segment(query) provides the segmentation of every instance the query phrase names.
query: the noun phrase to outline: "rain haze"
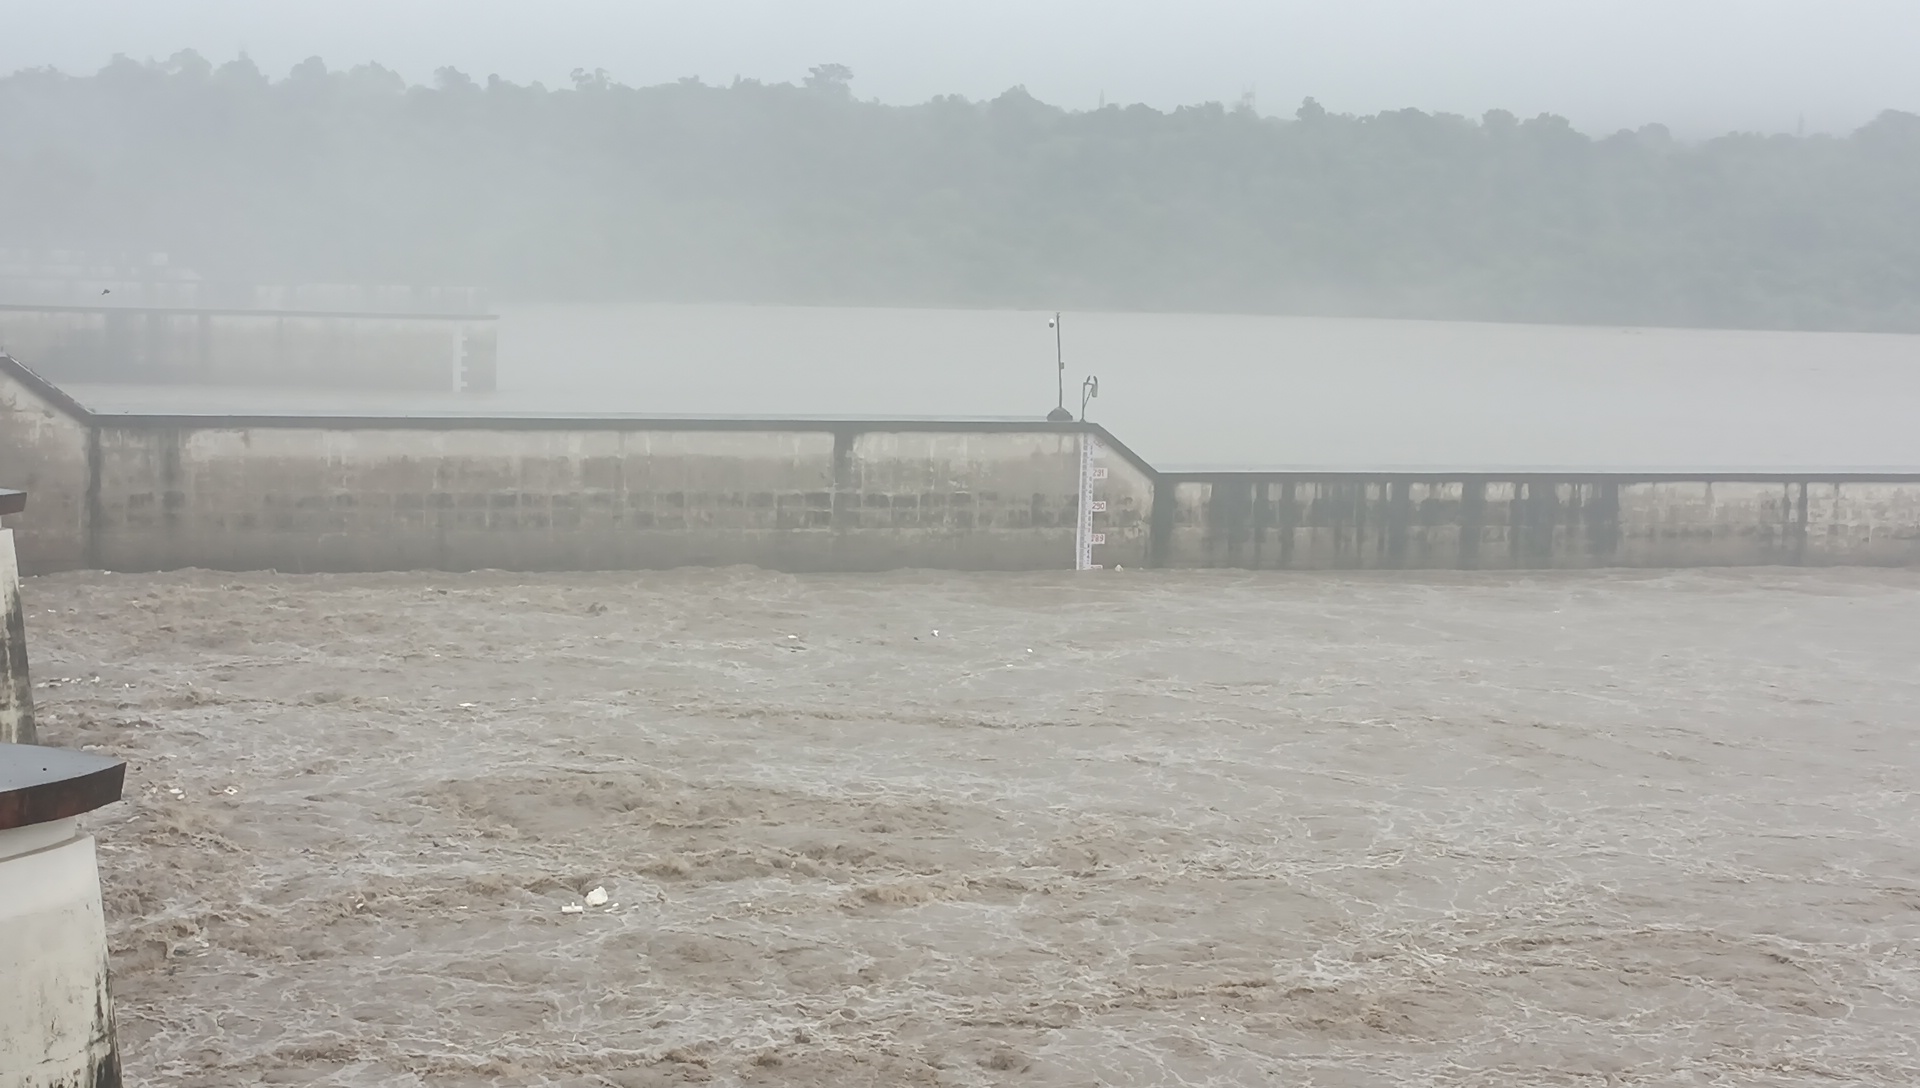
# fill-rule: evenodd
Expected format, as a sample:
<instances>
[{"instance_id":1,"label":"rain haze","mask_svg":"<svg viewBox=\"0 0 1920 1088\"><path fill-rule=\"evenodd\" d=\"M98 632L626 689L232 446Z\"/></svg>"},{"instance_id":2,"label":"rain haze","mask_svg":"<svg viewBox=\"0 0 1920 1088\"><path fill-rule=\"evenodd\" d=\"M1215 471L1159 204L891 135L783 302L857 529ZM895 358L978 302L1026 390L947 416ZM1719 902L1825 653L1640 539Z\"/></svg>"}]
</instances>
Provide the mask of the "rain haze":
<instances>
[{"instance_id":1,"label":"rain haze","mask_svg":"<svg viewBox=\"0 0 1920 1088\"><path fill-rule=\"evenodd\" d=\"M1604 133L1658 121L1690 137L1731 132L1850 131L1887 107L1920 111L1920 75L1908 56L1920 35L1920 9L1901 0L1730 0L1574 2L1378 0L1330 3L1289 0L1194 0L1182 3L977 0L898 3L879 0L636 2L553 0L533 11L512 0L289 0L268 4L236 0L7 0L8 33L0 45L0 69L53 65L69 71L94 71L116 54L162 58L189 46L218 59L244 50L274 74L316 54L337 67L377 61L421 82L441 66L563 86L574 68L602 69L635 86L694 76L723 84L736 76L797 81L814 65L832 60L855 70L857 93L900 105L951 93L986 99L1021 84L1042 100L1073 108L1140 101L1161 108L1255 93L1263 108L1287 115L1307 95L1335 109L1363 113L1407 107L1477 116L1489 109L1566 115L1584 130Z\"/></svg>"},{"instance_id":2,"label":"rain haze","mask_svg":"<svg viewBox=\"0 0 1920 1088\"><path fill-rule=\"evenodd\" d=\"M0 743L0 824L0 1082L213 1086L1156 1085L1502 1088L1920 1083L1920 669L1920 15L1913 2L777 2L0 0ZM23 823L15 768L48 763L42 744L126 770L122 794L69 822Z\"/></svg>"}]
</instances>

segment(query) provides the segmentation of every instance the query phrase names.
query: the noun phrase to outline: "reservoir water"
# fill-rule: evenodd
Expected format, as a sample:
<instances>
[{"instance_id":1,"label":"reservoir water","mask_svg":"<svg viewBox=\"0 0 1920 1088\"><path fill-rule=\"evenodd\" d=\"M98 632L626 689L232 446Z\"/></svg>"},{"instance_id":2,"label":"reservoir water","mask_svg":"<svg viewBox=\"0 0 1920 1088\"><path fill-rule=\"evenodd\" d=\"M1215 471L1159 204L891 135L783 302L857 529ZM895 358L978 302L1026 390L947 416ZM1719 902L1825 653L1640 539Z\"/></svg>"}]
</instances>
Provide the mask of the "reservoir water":
<instances>
[{"instance_id":1,"label":"reservoir water","mask_svg":"<svg viewBox=\"0 0 1920 1088\"><path fill-rule=\"evenodd\" d=\"M1082 378L1097 373L1102 387L1088 414L1159 467L1712 468L1920 468L1920 336L1872 334L1539 326L1198 314L1067 313L1064 318L1065 396L1077 411ZM1040 312L720 306L568 306L502 308L500 391L485 397L364 395L331 391L76 386L82 400L105 409L182 412L283 411L501 412L675 415L1040 417L1056 403L1055 339Z\"/></svg>"}]
</instances>

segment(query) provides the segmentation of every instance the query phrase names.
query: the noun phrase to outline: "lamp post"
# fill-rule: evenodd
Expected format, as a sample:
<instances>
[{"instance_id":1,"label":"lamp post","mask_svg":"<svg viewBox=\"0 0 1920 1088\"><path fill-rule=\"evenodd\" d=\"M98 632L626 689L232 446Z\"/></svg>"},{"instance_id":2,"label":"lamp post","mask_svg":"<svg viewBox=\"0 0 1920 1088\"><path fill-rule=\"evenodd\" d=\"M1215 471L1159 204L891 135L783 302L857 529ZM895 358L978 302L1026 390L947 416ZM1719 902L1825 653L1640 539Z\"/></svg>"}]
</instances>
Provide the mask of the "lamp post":
<instances>
[{"instance_id":1,"label":"lamp post","mask_svg":"<svg viewBox=\"0 0 1920 1088\"><path fill-rule=\"evenodd\" d=\"M1064 407L1064 361L1062 349L1061 316L1057 311L1050 320L1049 325L1056 333L1057 397L1056 408L1050 411L1046 418L1050 422L1072 422L1074 417L1073 413Z\"/></svg>"}]
</instances>

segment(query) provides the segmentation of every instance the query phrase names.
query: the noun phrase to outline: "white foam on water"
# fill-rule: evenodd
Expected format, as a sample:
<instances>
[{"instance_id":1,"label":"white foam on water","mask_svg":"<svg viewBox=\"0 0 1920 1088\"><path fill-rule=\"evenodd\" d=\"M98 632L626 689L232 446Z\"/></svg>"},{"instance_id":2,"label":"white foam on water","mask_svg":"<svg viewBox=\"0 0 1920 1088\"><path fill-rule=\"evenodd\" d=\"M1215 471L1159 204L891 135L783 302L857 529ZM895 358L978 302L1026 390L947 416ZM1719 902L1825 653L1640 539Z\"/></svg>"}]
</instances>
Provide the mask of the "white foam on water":
<instances>
[{"instance_id":1,"label":"white foam on water","mask_svg":"<svg viewBox=\"0 0 1920 1088\"><path fill-rule=\"evenodd\" d=\"M65 575L28 581L36 671L104 679L40 692L45 738L126 756L129 800L97 814L124 1053L141 1084L209 1085L277 1079L339 1085L661 1083L1167 1085L1913 1084L1920 1081L1920 800L1915 793L1920 573L1868 571L1356 575L1143 572L1127 578L910 572L866 577L694 570L595 575ZM602 886L614 907L560 914Z\"/></svg>"}]
</instances>

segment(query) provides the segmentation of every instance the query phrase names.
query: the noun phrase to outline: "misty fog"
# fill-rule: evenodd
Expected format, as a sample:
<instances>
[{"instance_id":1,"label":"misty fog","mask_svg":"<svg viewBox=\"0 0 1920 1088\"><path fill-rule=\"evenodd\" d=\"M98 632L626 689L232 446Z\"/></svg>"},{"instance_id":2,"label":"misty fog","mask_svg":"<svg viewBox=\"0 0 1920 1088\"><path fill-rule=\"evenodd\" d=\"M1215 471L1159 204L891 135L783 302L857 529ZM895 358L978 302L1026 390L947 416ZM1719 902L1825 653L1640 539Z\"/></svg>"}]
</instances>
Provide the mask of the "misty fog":
<instances>
[{"instance_id":1,"label":"misty fog","mask_svg":"<svg viewBox=\"0 0 1920 1088\"><path fill-rule=\"evenodd\" d=\"M0 1084L164 1085L948 1088L1267 1084L1460 1088L1920 1084L1920 732L1920 21L1915 0L805 0L0 0L0 741L0 841ZM51 764L38 744L86 749L104 768L19 805L10 768Z\"/></svg>"},{"instance_id":2,"label":"misty fog","mask_svg":"<svg viewBox=\"0 0 1920 1088\"><path fill-rule=\"evenodd\" d=\"M574 68L605 69L618 81L641 86L694 76L723 85L737 77L796 82L822 61L845 63L859 73L858 94L904 105L951 93L984 100L1020 84L1041 100L1076 109L1139 101L1163 110L1210 100L1232 102L1251 89L1264 111L1285 117L1303 97L1315 96L1337 112L1369 113L1411 107L1477 116L1490 109L1560 114L1596 134L1658 122L1691 139L1736 131L1846 133L1888 108L1920 111L1920 77L1909 57L1920 34L1920 10L1904 0L1854 0L1820 5L1799 0L1612 0L1606 3L1390 0L1189 0L1180 4L1132 0L939 0L901 4L884 0L673 0L550 0L533 10L511 0L282 0L269 4L229 0L8 0L0 71L43 65L90 73L118 53L160 60L187 46L219 59L244 51L276 76L314 54L341 68L378 61L421 83L442 66L560 87Z\"/></svg>"},{"instance_id":3,"label":"misty fog","mask_svg":"<svg viewBox=\"0 0 1920 1088\"><path fill-rule=\"evenodd\" d=\"M388 19L317 21L311 9L182 5L121 11L97 34L59 10L33 11L3 47L38 66L143 35L243 36L226 51L174 49L0 76L0 248L45 259L71 246L134 263L165 252L164 275L259 283L430 284L481 287L501 314L501 391L488 400L149 388L81 388L100 407L187 410L363 410L1020 417L1051 408L1050 340L1040 311L1067 309L1069 384L1098 373L1109 394L1090 411L1157 463L1172 465L1862 467L1920 463L1910 338L1920 320L1920 115L1902 111L1910 69L1821 54L1824 31L1867 57L1906 10L1855 5L1805 34L1784 16L1734 22L1705 5L1660 21L1661 34L1598 36L1593 15L1560 14L1566 42L1541 30L1539 9L1464 8L1444 22L1389 4L1330 12L1243 6L1155 40L1169 63L1128 67L1161 89L1114 80L1103 108L1069 85L1090 57L1127 58L1166 17L1124 6L1088 29L1098 49L1063 31L1070 5L1034 10L1032 39L1062 42L1062 64L1021 68L1024 44L961 65L968 75L931 90L898 80L901 57L961 48L966 35L916 39L874 8L743 8L752 30L730 35L692 8L562 6L524 41L486 38L502 10L404 6ZM1311 28L1317 65L1380 44L1337 78L1307 64L1296 77L1319 96L1281 104L1281 80L1181 102L1182 56L1217 75L1235 26ZM1688 133L1715 94L1750 106L1766 98L1726 66L1766 72L1776 93L1803 77L1860 95L1837 134ZM1643 93L1659 99L1631 130L1590 129L1536 104L1578 103L1581 79L1600 80L1617 112ZM693 61L710 38L764 69L648 83L655 54ZM1453 83L1387 49L1413 27L1435 33ZM617 58L582 29L642 17L666 19ZM1005 10L963 19L938 6L919 10L925 26L1012 35ZM763 50L812 48L824 54L799 69ZM1461 97L1468 75L1510 98ZM1342 101L1407 104L1375 113L1343 111ZM1474 59L1518 40L1501 65ZM890 43L870 70L867 40Z\"/></svg>"},{"instance_id":4,"label":"misty fog","mask_svg":"<svg viewBox=\"0 0 1920 1088\"><path fill-rule=\"evenodd\" d=\"M860 100L848 65L817 64L797 83L680 81L638 88L582 67L560 89L442 67L422 86L375 62L339 69L314 56L284 74L264 72L250 56L210 57L185 49L153 62L120 57L95 74L27 69L0 79L0 239L17 248L156 251L206 277L271 282L477 284L509 302L702 302L1235 312L1596 324L1912 331L1920 328L1920 115L1888 109L1844 136L1729 135L1687 142L1658 122L1612 133L1583 133L1562 116L1491 109L1476 117L1409 108L1367 115L1338 112L1309 96L1284 118L1261 114L1250 99L1157 109L1140 104L1069 110L1015 86L983 101L952 94L901 107Z\"/></svg>"}]
</instances>

